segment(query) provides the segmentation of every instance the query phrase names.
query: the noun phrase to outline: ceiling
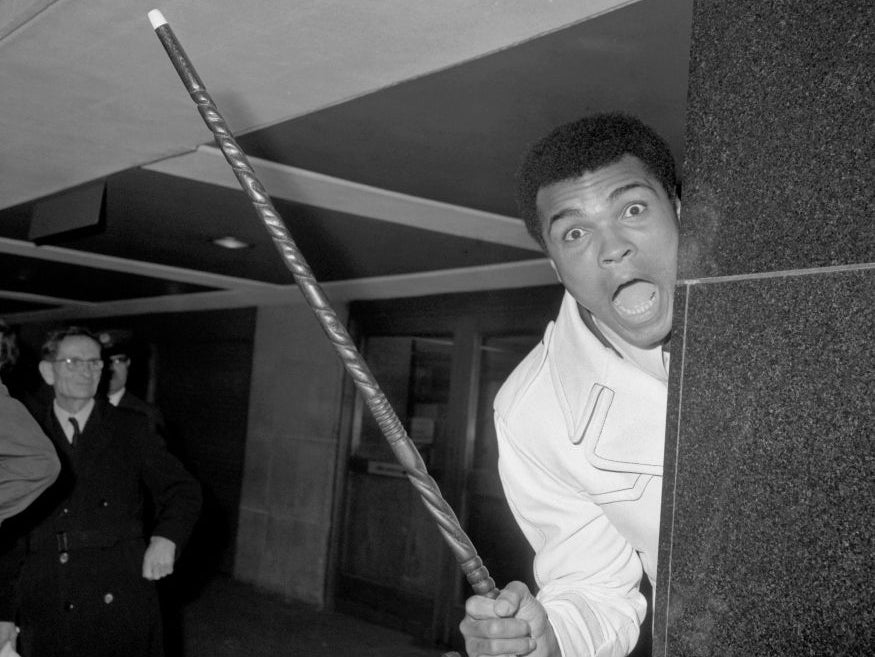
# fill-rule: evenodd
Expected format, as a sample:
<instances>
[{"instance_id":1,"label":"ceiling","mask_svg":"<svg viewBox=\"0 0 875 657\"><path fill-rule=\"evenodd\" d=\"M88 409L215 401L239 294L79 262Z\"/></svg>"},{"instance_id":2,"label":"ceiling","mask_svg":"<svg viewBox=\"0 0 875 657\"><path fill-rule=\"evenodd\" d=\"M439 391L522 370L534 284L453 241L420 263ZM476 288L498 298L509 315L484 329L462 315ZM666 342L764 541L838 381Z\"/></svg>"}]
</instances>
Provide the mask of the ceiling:
<instances>
[{"instance_id":1,"label":"ceiling","mask_svg":"<svg viewBox=\"0 0 875 657\"><path fill-rule=\"evenodd\" d=\"M554 126L593 111L620 110L636 114L662 132L682 162L691 0L370 0L249 0L149 0L4 0L0 14L0 316L13 323L299 302L303 299L247 196L243 193L150 26L147 11L162 10L328 297L337 302L540 285L554 282L552 272L518 220L513 199L513 174L526 146ZM95 226L39 237L40 231L59 231L81 213ZM232 235L249 245L237 250L219 248L212 239Z\"/></svg>"}]
</instances>

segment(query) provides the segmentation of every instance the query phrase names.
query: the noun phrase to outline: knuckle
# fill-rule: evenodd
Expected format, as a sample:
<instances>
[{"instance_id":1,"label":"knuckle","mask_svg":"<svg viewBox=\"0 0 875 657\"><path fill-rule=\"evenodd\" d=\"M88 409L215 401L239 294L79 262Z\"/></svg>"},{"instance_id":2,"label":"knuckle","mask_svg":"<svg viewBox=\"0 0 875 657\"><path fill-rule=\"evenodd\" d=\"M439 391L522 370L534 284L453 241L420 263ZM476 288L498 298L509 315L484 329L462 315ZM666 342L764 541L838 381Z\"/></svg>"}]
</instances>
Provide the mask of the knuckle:
<instances>
[{"instance_id":1,"label":"knuckle","mask_svg":"<svg viewBox=\"0 0 875 657\"><path fill-rule=\"evenodd\" d=\"M488 636L493 637L501 636L504 631L506 623L501 619L491 619L485 622L485 631Z\"/></svg>"},{"instance_id":2,"label":"knuckle","mask_svg":"<svg viewBox=\"0 0 875 657\"><path fill-rule=\"evenodd\" d=\"M466 613L471 614L475 611L478 605L478 600L477 596L472 596L466 599L465 606Z\"/></svg>"}]
</instances>

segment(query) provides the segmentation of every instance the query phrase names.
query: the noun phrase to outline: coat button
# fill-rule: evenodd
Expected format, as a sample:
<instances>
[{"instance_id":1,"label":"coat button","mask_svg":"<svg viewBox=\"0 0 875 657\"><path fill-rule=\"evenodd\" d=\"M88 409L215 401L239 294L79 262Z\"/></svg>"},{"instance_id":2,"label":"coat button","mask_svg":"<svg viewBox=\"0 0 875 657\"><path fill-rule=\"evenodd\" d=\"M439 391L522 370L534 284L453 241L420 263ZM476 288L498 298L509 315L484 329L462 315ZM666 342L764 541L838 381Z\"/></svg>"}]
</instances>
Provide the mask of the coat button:
<instances>
[{"instance_id":1,"label":"coat button","mask_svg":"<svg viewBox=\"0 0 875 657\"><path fill-rule=\"evenodd\" d=\"M103 601L104 599L105 604L110 604L114 601L114 597L112 593L106 593L104 596Z\"/></svg>"},{"instance_id":2,"label":"coat button","mask_svg":"<svg viewBox=\"0 0 875 657\"><path fill-rule=\"evenodd\" d=\"M70 512L68 508L64 508L60 513L61 517L69 515Z\"/></svg>"},{"instance_id":3,"label":"coat button","mask_svg":"<svg viewBox=\"0 0 875 657\"><path fill-rule=\"evenodd\" d=\"M102 499L100 502L100 506L104 508L109 506L109 502L105 499Z\"/></svg>"},{"instance_id":4,"label":"coat button","mask_svg":"<svg viewBox=\"0 0 875 657\"><path fill-rule=\"evenodd\" d=\"M64 564L68 563L69 559L69 554L66 552L62 552L59 556L59 563Z\"/></svg>"},{"instance_id":5,"label":"coat button","mask_svg":"<svg viewBox=\"0 0 875 657\"><path fill-rule=\"evenodd\" d=\"M75 605L71 602L67 602L64 606L67 611L72 611L75 609Z\"/></svg>"}]
</instances>

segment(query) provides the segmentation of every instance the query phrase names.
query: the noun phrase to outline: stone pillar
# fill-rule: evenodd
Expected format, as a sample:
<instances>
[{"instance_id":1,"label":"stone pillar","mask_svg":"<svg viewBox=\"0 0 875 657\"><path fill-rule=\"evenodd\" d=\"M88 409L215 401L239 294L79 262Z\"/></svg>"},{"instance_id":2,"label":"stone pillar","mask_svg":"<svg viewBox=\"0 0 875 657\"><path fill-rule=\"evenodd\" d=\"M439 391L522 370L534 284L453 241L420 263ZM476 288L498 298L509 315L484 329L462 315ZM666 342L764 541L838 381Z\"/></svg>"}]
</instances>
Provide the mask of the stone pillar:
<instances>
[{"instance_id":1,"label":"stone pillar","mask_svg":"<svg viewBox=\"0 0 875 657\"><path fill-rule=\"evenodd\" d=\"M653 655L671 657L872 654L875 599L875 446L873 426L875 307L875 207L873 200L873 7L870 0L697 0L694 6L682 220L681 276L676 303Z\"/></svg>"},{"instance_id":2,"label":"stone pillar","mask_svg":"<svg viewBox=\"0 0 875 657\"><path fill-rule=\"evenodd\" d=\"M320 605L324 603L327 571L344 368L309 308L302 303L292 306L258 307L249 406L249 417L234 573L236 578L289 598Z\"/></svg>"}]
</instances>

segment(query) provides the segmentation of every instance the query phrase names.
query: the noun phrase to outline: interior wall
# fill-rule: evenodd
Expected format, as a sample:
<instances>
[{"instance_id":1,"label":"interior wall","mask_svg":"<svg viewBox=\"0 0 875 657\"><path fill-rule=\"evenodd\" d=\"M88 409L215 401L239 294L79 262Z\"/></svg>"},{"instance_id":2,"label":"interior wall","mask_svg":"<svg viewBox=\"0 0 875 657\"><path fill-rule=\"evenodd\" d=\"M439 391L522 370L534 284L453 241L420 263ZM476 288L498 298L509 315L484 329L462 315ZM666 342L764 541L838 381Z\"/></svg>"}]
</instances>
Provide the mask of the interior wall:
<instances>
[{"instance_id":1,"label":"interior wall","mask_svg":"<svg viewBox=\"0 0 875 657\"><path fill-rule=\"evenodd\" d=\"M154 345L154 388L155 402L165 415L168 428L168 444L201 483L204 495L204 504L199 524L191 540L181 572L186 570L201 583L217 572L230 575L233 571L235 540L238 529L237 517L243 473L243 459L246 437L255 314L255 309L244 309L175 314L142 319L135 330Z\"/></svg>"},{"instance_id":2,"label":"interior wall","mask_svg":"<svg viewBox=\"0 0 875 657\"><path fill-rule=\"evenodd\" d=\"M323 605L325 597L343 382L343 366L308 306L302 305L259 307L257 313L249 404L249 418L234 575L238 579L290 598ZM346 314L346 308L335 308L336 312Z\"/></svg>"}]
</instances>

